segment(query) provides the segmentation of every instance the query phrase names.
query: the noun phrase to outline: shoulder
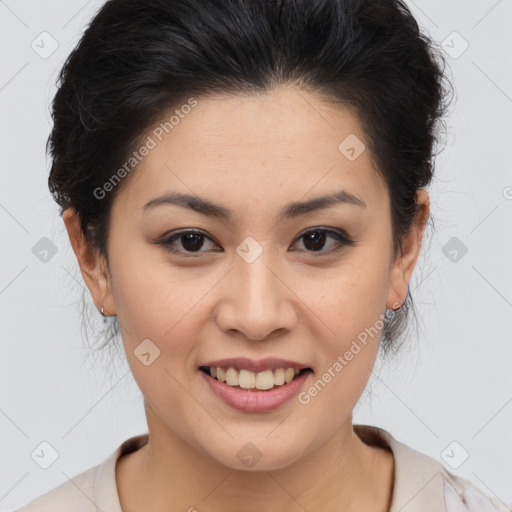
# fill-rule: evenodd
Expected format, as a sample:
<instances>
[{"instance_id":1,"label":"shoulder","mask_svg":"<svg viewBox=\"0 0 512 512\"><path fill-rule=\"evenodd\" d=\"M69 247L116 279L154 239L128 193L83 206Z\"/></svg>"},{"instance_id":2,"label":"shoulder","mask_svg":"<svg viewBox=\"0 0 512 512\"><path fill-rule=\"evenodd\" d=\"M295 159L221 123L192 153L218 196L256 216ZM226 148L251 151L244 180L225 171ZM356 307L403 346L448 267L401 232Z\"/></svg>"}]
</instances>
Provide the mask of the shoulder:
<instances>
[{"instance_id":1,"label":"shoulder","mask_svg":"<svg viewBox=\"0 0 512 512\"><path fill-rule=\"evenodd\" d=\"M451 473L444 468L442 478L446 508L446 512L512 512L512 508L506 505L502 502L484 492L473 484L471 481Z\"/></svg>"},{"instance_id":2,"label":"shoulder","mask_svg":"<svg viewBox=\"0 0 512 512\"><path fill-rule=\"evenodd\" d=\"M94 491L95 477L99 467L98 465L83 472L41 496L31 501L15 512L69 512L71 504L74 512L96 512L96 507L94 503Z\"/></svg>"},{"instance_id":3,"label":"shoulder","mask_svg":"<svg viewBox=\"0 0 512 512\"><path fill-rule=\"evenodd\" d=\"M14 512L69 512L72 508L73 512L95 512L99 510L111 512L122 512L117 491L115 468L118 460L121 456L136 450L148 443L148 434L142 434L130 438L121 443L103 462L71 478L59 486L26 504Z\"/></svg>"},{"instance_id":4,"label":"shoulder","mask_svg":"<svg viewBox=\"0 0 512 512\"><path fill-rule=\"evenodd\" d=\"M394 438L390 433L383 429L377 427L365 425L354 425L355 432L365 443L387 449L393 453L394 461L394 478L392 500L390 512L426 512L430 511L443 512L512 512L512 508L484 492L467 479L453 474L443 465L435 459L410 447Z\"/></svg>"}]
</instances>

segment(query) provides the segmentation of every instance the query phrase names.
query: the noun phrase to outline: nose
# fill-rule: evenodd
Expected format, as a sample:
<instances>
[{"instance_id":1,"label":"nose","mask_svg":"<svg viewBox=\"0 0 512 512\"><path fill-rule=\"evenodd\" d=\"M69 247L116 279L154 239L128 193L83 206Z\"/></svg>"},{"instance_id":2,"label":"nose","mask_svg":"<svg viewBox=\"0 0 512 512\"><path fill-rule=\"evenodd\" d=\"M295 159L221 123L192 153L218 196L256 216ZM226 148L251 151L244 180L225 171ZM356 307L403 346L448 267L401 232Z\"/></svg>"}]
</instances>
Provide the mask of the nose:
<instances>
[{"instance_id":1,"label":"nose","mask_svg":"<svg viewBox=\"0 0 512 512\"><path fill-rule=\"evenodd\" d=\"M265 257L265 250L256 261L249 263L240 258L235 260L234 266L223 280L221 291L222 295L216 310L216 320L219 327L225 332L233 334L237 333L250 340L259 341L265 340L292 330L297 322L297 308L293 305L298 299L291 289L291 284L286 281L283 271Z\"/></svg>"}]
</instances>

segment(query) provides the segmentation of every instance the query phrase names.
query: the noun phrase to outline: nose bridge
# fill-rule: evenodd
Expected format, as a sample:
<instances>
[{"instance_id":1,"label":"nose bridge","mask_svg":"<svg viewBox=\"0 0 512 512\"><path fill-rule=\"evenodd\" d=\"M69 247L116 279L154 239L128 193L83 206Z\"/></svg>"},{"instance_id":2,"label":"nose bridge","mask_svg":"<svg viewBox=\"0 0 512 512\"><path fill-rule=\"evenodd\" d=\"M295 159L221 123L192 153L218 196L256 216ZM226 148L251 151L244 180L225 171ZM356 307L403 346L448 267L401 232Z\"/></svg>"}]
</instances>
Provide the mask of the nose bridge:
<instances>
[{"instance_id":1,"label":"nose bridge","mask_svg":"<svg viewBox=\"0 0 512 512\"><path fill-rule=\"evenodd\" d=\"M270 269L275 266L272 255L273 252L268 243L258 242L253 237L248 237L237 247L237 253L239 257L235 267L233 276L237 281L236 287L240 303L246 305L245 310L249 312L254 312L259 311L267 315L276 308L278 300L278 295L282 292L278 288L283 285L276 282L277 278Z\"/></svg>"}]
</instances>

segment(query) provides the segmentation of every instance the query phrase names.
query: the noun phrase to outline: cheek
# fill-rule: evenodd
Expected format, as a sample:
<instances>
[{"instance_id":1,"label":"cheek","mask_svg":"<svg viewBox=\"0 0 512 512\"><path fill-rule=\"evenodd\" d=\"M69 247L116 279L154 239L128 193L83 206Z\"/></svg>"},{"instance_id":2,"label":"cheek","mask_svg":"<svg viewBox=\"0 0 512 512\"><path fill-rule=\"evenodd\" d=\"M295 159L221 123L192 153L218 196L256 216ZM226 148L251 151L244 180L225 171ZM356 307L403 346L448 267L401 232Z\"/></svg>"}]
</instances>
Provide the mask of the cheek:
<instances>
[{"instance_id":1,"label":"cheek","mask_svg":"<svg viewBox=\"0 0 512 512\"><path fill-rule=\"evenodd\" d=\"M220 278L212 272L206 276L205 271L173 267L162 255L157 259L148 253L142 257L131 251L120 251L116 258L112 258L112 266L115 270L113 277L113 292L125 350L134 378L146 399L154 404L154 409L179 410L183 402L187 402L180 384L188 386L188 380L193 374L203 338L201 334L208 320L208 293Z\"/></svg>"},{"instance_id":2,"label":"cheek","mask_svg":"<svg viewBox=\"0 0 512 512\"><path fill-rule=\"evenodd\" d=\"M336 334L328 333L315 339L319 363L317 370L299 396L299 402L310 423L315 424L317 429L327 433L336 431L349 417L360 398L369 380L378 351L383 325L383 313L380 308L380 302L371 295L367 296L363 294L357 298L354 293L343 293L334 307L323 309L325 322Z\"/></svg>"},{"instance_id":3,"label":"cheek","mask_svg":"<svg viewBox=\"0 0 512 512\"><path fill-rule=\"evenodd\" d=\"M155 250L131 250L112 252L111 260L112 266L112 290L119 320L124 326L129 336L134 333L138 336L160 339L171 336L187 324L183 321L204 294L204 280L195 278L191 273L173 267Z\"/></svg>"},{"instance_id":4,"label":"cheek","mask_svg":"<svg viewBox=\"0 0 512 512\"><path fill-rule=\"evenodd\" d=\"M304 297L308 297L308 303L313 311L322 312L322 316L326 318L327 325L344 340L349 336L355 336L361 330L374 324L378 319L380 314L384 312L389 283L389 276L388 261L380 256L379 251L370 248L354 252L354 256L345 260L342 265L332 271L321 280L314 281L315 286L311 286L311 276L305 276L303 282Z\"/></svg>"},{"instance_id":5,"label":"cheek","mask_svg":"<svg viewBox=\"0 0 512 512\"><path fill-rule=\"evenodd\" d=\"M349 402L361 392L371 372L378 350L384 323L385 306L388 284L388 262L375 247L367 246L356 253L326 279L321 287L310 287L308 305L321 319L328 328L322 330L325 334L315 339L321 355L322 367L320 388L325 381L330 391L325 394L325 399ZM304 295L308 287L309 278L304 278Z\"/></svg>"},{"instance_id":6,"label":"cheek","mask_svg":"<svg viewBox=\"0 0 512 512\"><path fill-rule=\"evenodd\" d=\"M183 403L187 401L180 383L185 383L193 363L197 358L197 343L200 338L198 331L203 321L197 317L201 312L201 298L205 293L204 289L207 283L203 280L200 285L195 285L196 280L185 279L184 274L161 261L149 261L133 253L127 251L119 254L117 259L112 258L112 267L116 269L113 278L113 292L126 355L134 378L143 394L154 410L165 411L173 411L182 410Z\"/></svg>"}]
</instances>

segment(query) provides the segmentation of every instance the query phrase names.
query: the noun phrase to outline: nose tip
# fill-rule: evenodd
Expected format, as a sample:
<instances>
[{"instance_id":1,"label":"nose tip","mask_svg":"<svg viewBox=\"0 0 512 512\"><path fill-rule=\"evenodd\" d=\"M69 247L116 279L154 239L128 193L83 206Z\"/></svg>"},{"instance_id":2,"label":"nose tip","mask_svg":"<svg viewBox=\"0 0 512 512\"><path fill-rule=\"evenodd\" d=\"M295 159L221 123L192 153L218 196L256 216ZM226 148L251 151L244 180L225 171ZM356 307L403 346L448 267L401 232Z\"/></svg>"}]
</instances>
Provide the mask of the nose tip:
<instances>
[{"instance_id":1,"label":"nose tip","mask_svg":"<svg viewBox=\"0 0 512 512\"><path fill-rule=\"evenodd\" d=\"M219 312L217 316L217 321L223 330L234 333L243 333L246 338L252 341L264 341L277 336L282 335L287 331L291 329L294 322L294 315L292 310L290 313L285 312L285 306L280 307L258 308L244 307L241 301L235 306L230 308L224 307Z\"/></svg>"},{"instance_id":2,"label":"nose tip","mask_svg":"<svg viewBox=\"0 0 512 512\"><path fill-rule=\"evenodd\" d=\"M281 278L260 258L251 264L241 261L239 269L233 269L223 286L223 294L217 310L217 322L220 328L227 332L242 332L246 338L253 341L263 341L292 329L296 322L296 313L292 303L293 294L288 287L284 285Z\"/></svg>"}]
</instances>

